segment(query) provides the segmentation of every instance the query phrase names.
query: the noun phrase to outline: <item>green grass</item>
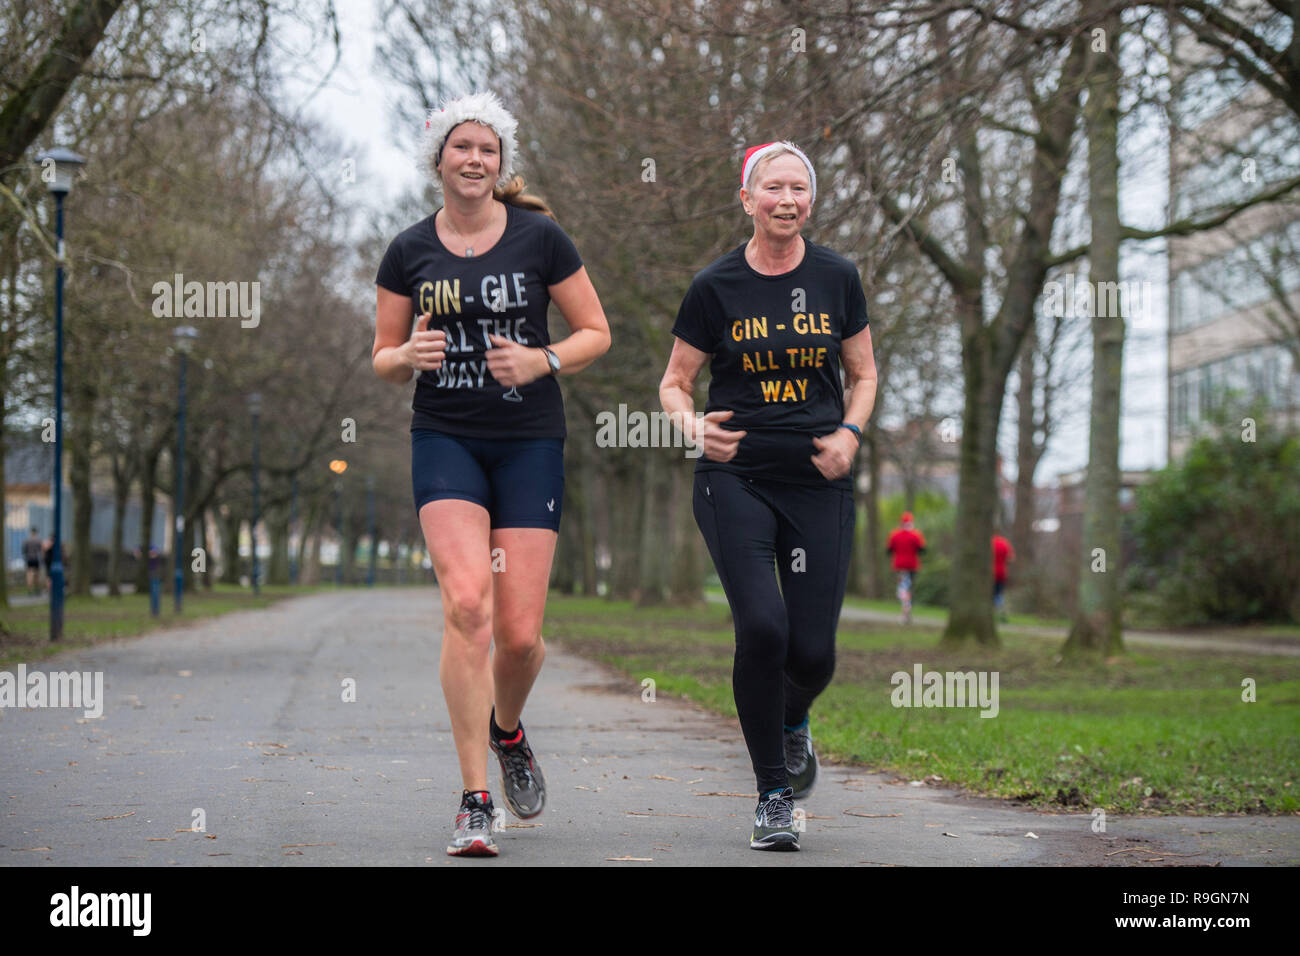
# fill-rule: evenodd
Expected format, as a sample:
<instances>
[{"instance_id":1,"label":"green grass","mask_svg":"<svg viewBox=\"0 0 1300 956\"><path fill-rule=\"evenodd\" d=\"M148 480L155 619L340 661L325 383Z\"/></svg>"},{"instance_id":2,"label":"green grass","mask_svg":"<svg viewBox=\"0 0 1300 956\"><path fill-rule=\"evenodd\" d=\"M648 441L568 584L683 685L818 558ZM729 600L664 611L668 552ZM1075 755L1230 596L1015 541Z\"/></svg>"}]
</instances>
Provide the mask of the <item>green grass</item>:
<instances>
[{"instance_id":1,"label":"green grass","mask_svg":"<svg viewBox=\"0 0 1300 956\"><path fill-rule=\"evenodd\" d=\"M1300 659L1142 648L1114 661L1057 662L1055 644L1005 631L1002 650L940 654L936 631L869 624L844 624L839 631L836 678L813 707L813 729L819 752L833 759L914 779L938 777L945 785L1043 808L1069 806L1130 813L1292 813L1300 810L1295 781L1300 763ZM687 697L721 713L735 716L730 680L733 639L727 606L711 604L701 609L638 609L627 603L551 596L544 634L564 648L612 665L636 680L653 677L658 692ZM891 704L891 675L920 663L926 671L997 671L1000 709L996 717L980 718L978 708L900 708ZM1256 681L1257 702L1243 703L1241 683L1246 676Z\"/></svg>"},{"instance_id":2,"label":"green grass","mask_svg":"<svg viewBox=\"0 0 1300 956\"><path fill-rule=\"evenodd\" d=\"M263 585L260 596L254 596L250 588L215 583L213 590L185 594L182 615L174 615L171 591L164 593L159 617L150 615L148 595L125 594L119 597L70 597L65 601L63 638L56 644L49 641L49 600L36 605L0 609L0 670L22 662L33 662L63 651L91 646L103 641L142 634L160 628L175 626L236 611L266 607L284 597L327 589L333 585L291 586Z\"/></svg>"}]
</instances>

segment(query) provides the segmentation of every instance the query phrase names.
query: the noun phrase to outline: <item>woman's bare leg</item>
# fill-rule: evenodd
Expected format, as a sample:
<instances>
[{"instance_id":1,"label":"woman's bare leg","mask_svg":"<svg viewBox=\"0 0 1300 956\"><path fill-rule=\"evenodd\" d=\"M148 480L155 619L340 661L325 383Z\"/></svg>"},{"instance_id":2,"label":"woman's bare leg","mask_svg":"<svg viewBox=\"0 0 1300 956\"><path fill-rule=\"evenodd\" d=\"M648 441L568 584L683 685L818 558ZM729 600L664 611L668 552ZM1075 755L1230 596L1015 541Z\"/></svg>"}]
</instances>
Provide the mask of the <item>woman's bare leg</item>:
<instances>
[{"instance_id":1,"label":"woman's bare leg","mask_svg":"<svg viewBox=\"0 0 1300 956\"><path fill-rule=\"evenodd\" d=\"M545 649L541 634L550 573L558 536L550 529L526 528L502 528L491 531L491 550L500 548L498 566L501 570L493 572L493 627L495 642L494 665L496 722L502 730L514 730L517 726L527 698L544 660Z\"/></svg>"},{"instance_id":2,"label":"woman's bare leg","mask_svg":"<svg viewBox=\"0 0 1300 956\"><path fill-rule=\"evenodd\" d=\"M493 623L493 589L489 546L490 520L487 510L475 503L457 499L444 499L427 502L418 512L441 592L444 620L439 676L450 717L464 788L471 791L487 790L488 725L493 698L493 673L489 652Z\"/></svg>"}]
</instances>

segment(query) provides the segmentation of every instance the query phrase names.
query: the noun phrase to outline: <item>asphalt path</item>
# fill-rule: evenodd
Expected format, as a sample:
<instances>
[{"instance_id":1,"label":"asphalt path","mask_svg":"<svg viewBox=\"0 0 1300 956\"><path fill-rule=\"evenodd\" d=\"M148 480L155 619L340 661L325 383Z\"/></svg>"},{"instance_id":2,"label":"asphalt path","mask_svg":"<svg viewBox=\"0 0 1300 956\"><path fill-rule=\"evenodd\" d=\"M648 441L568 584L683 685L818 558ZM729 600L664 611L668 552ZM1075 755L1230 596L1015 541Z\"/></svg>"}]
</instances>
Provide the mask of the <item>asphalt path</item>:
<instances>
[{"instance_id":1,"label":"asphalt path","mask_svg":"<svg viewBox=\"0 0 1300 956\"><path fill-rule=\"evenodd\" d=\"M1099 832L1087 808L1052 814L953 793L938 781L914 781L825 764L814 794L799 805L805 815L800 853L758 852L747 847L756 793L738 724L678 699L643 700L641 684L552 646L523 720L548 782L548 809L528 824L508 818L497 860L460 860L444 856L461 790L453 744L437 676L441 615L437 589L345 590L286 599L267 609L232 614L46 659L32 670L103 672L103 716L94 719L68 708L0 709L0 865L180 866L411 865L799 866L1294 865L1300 862L1300 820L1295 817L1109 817ZM496 791L500 777L493 762L488 779ZM349 681L355 681L355 700L344 700Z\"/></svg>"}]
</instances>

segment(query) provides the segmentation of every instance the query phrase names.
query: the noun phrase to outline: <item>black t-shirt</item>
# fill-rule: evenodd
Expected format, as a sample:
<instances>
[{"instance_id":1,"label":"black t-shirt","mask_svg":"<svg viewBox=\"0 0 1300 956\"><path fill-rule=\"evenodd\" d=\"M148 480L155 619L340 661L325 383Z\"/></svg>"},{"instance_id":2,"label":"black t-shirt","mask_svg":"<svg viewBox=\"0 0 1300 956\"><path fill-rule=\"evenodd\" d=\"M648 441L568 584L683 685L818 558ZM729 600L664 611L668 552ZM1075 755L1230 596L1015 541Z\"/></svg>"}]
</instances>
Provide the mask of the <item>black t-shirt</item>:
<instances>
[{"instance_id":1,"label":"black t-shirt","mask_svg":"<svg viewBox=\"0 0 1300 956\"><path fill-rule=\"evenodd\" d=\"M747 263L743 244L698 272L684 298L672 332L688 344L711 355L711 379L705 411L731 410L735 413L722 427L747 431L732 461L721 463L699 456L696 471L723 470L747 476L823 485L829 483L810 459L817 451L811 439L833 433L843 420L844 406L839 357L841 342L868 327L866 302L857 269L851 262L826 248L805 240L805 257L793 271L775 276L762 275ZM851 478L847 475L829 484L851 488Z\"/></svg>"},{"instance_id":2,"label":"black t-shirt","mask_svg":"<svg viewBox=\"0 0 1300 956\"><path fill-rule=\"evenodd\" d=\"M529 346L549 345L547 314L550 298L547 288L573 275L583 264L576 247L555 221L545 215L506 204L507 220L503 236L487 251L470 259L450 253L437 238L433 215L400 233L390 244L379 267L376 284L413 300L413 321L425 312L431 312L430 329L442 328L447 334L447 347L442 369L421 372L416 382L411 429L429 428L460 436L490 438L566 436L560 387L550 374L514 390L496 383L488 367L484 352L492 346L487 336L493 333Z\"/></svg>"}]
</instances>

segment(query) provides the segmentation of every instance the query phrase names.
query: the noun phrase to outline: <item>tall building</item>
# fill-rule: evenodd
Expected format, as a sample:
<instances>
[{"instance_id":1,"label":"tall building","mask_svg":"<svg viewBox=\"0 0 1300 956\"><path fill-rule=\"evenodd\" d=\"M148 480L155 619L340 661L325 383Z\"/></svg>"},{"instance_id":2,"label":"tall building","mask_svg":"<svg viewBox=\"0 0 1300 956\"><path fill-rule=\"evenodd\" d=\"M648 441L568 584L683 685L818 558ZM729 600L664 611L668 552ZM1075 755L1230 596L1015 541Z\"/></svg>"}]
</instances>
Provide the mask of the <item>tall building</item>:
<instances>
[{"instance_id":1,"label":"tall building","mask_svg":"<svg viewBox=\"0 0 1300 956\"><path fill-rule=\"evenodd\" d=\"M1244 210L1220 228L1169 240L1168 410L1168 458L1177 461L1197 436L1210 432L1220 419L1240 430L1243 417L1262 409L1256 428L1300 430L1300 193ZM1246 82L1224 62L1222 53L1181 29L1175 33L1174 112L1171 135L1170 194L1172 219L1201 219L1300 174L1300 120L1256 84ZM1284 49L1293 28L1291 19L1267 4L1234 0L1232 14Z\"/></svg>"}]
</instances>

